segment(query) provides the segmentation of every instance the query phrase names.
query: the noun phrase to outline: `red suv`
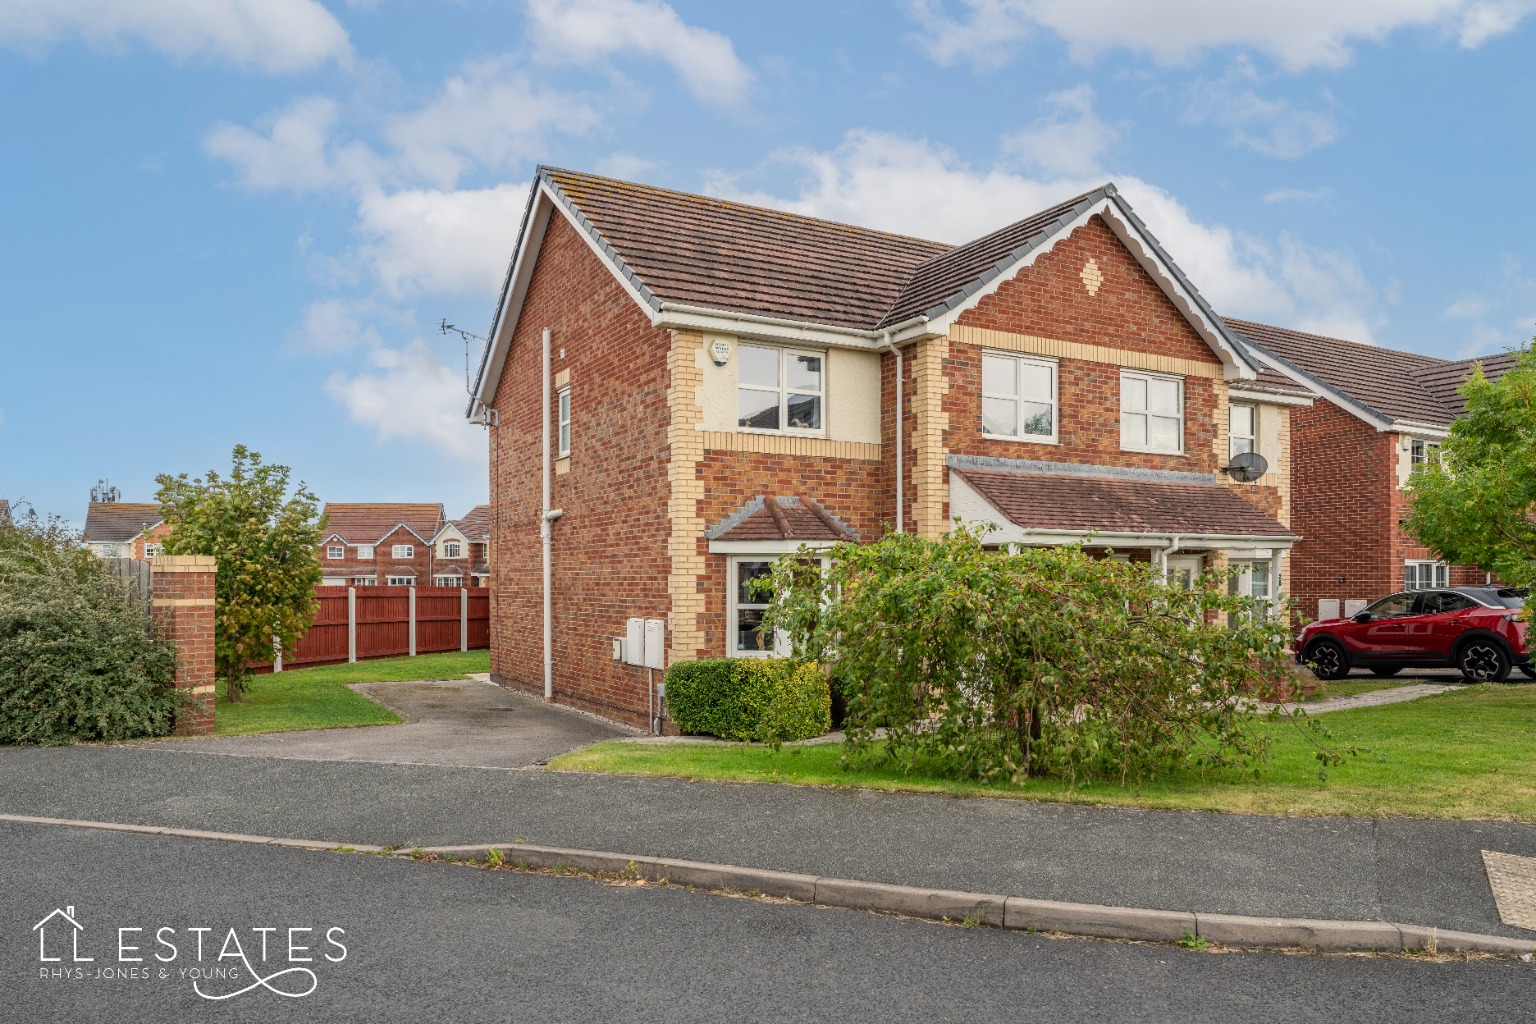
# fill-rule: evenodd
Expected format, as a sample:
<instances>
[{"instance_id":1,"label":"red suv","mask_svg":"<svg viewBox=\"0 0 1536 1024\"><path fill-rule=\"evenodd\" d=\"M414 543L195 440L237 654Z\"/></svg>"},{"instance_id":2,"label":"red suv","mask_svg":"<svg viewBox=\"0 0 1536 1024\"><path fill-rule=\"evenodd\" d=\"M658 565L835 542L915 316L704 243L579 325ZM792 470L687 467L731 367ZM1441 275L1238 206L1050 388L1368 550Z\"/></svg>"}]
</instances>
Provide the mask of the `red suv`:
<instances>
[{"instance_id":1,"label":"red suv","mask_svg":"<svg viewBox=\"0 0 1536 1024\"><path fill-rule=\"evenodd\" d=\"M1311 622L1301 630L1296 643L1297 661L1309 665L1321 680L1343 679L1353 667L1364 667L1379 676L1390 676L1406 667L1458 668L1472 682L1503 682L1517 666L1527 677L1536 678L1525 644L1526 623L1519 618L1527 592L1522 589L1472 587L1403 592L1383 598L1352 617Z\"/></svg>"}]
</instances>

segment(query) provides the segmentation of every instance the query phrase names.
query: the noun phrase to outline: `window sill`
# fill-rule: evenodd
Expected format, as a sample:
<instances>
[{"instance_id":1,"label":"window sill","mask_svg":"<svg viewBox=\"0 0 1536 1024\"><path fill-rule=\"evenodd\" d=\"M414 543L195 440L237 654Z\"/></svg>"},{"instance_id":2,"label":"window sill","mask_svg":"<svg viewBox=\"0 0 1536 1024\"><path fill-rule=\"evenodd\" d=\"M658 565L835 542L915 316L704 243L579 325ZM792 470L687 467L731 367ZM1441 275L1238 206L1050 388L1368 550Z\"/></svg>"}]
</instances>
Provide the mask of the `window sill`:
<instances>
[{"instance_id":1,"label":"window sill","mask_svg":"<svg viewBox=\"0 0 1536 1024\"><path fill-rule=\"evenodd\" d=\"M1130 447L1122 445L1120 448L1121 452L1144 454L1154 454L1175 457L1183 457L1186 453L1183 449L1173 450L1168 450L1145 448Z\"/></svg>"},{"instance_id":2,"label":"window sill","mask_svg":"<svg viewBox=\"0 0 1536 1024\"><path fill-rule=\"evenodd\" d=\"M983 433L981 438L988 440L1030 444L1051 445L1059 446L1061 442L1058 436L1049 437L1041 436L1020 436L998 435Z\"/></svg>"},{"instance_id":3,"label":"window sill","mask_svg":"<svg viewBox=\"0 0 1536 1024\"><path fill-rule=\"evenodd\" d=\"M735 433L752 434L767 436L793 437L827 439L827 431L786 429L774 430L768 429L738 427L734 428Z\"/></svg>"}]
</instances>

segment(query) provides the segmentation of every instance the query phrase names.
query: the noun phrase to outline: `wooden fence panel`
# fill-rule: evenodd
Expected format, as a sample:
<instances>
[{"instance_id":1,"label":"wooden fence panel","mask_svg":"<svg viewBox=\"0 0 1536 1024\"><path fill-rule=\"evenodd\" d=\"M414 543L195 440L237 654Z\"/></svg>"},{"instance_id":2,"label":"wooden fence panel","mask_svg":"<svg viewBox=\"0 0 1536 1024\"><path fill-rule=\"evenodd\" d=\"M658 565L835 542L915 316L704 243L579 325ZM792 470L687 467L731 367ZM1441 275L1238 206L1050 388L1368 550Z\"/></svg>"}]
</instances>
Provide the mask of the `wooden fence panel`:
<instances>
[{"instance_id":1,"label":"wooden fence panel","mask_svg":"<svg viewBox=\"0 0 1536 1024\"><path fill-rule=\"evenodd\" d=\"M356 656L358 660L404 656L410 653L410 588L401 586L356 587ZM286 669L348 662L348 586L317 587L319 608L313 625L292 651L285 653L282 666ZM461 643L461 589L453 587L416 587L417 654L458 651ZM489 592L485 587L468 590L468 649L489 648ZM273 671L271 662L252 666L257 673Z\"/></svg>"}]
</instances>

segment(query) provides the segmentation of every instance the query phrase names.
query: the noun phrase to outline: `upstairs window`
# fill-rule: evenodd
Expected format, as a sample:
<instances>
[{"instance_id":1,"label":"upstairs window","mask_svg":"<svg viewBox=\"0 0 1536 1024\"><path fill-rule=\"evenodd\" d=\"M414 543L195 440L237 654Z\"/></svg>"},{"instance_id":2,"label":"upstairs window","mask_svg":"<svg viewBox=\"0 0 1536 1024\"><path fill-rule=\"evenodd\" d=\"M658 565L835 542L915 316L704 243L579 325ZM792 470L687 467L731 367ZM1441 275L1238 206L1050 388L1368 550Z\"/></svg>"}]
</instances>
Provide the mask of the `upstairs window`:
<instances>
[{"instance_id":1,"label":"upstairs window","mask_svg":"<svg viewBox=\"0 0 1536 1024\"><path fill-rule=\"evenodd\" d=\"M345 550L343 545L327 545L327 559L338 560L344 558L345 554Z\"/></svg>"},{"instance_id":2,"label":"upstairs window","mask_svg":"<svg viewBox=\"0 0 1536 1024\"><path fill-rule=\"evenodd\" d=\"M445 541L443 545L443 552L442 557L446 558L455 559L461 557L461 544L457 541Z\"/></svg>"},{"instance_id":3,"label":"upstairs window","mask_svg":"<svg viewBox=\"0 0 1536 1024\"><path fill-rule=\"evenodd\" d=\"M742 344L738 346L738 427L745 430L808 434L820 434L823 430L824 353Z\"/></svg>"},{"instance_id":4,"label":"upstairs window","mask_svg":"<svg viewBox=\"0 0 1536 1024\"><path fill-rule=\"evenodd\" d=\"M1229 408L1229 459L1240 454L1256 452L1256 406L1241 404L1231 404Z\"/></svg>"},{"instance_id":5,"label":"upstairs window","mask_svg":"<svg viewBox=\"0 0 1536 1024\"><path fill-rule=\"evenodd\" d=\"M1122 450L1167 454L1182 454L1183 382L1181 378L1131 371L1121 371L1121 446Z\"/></svg>"},{"instance_id":6,"label":"upstairs window","mask_svg":"<svg viewBox=\"0 0 1536 1024\"><path fill-rule=\"evenodd\" d=\"M414 557L414 545L408 544L397 544L392 546L392 557L396 559L410 559Z\"/></svg>"},{"instance_id":7,"label":"upstairs window","mask_svg":"<svg viewBox=\"0 0 1536 1024\"><path fill-rule=\"evenodd\" d=\"M568 457L571 452L571 396L569 386L559 390L557 394L558 450L557 457L562 458ZM456 555L446 557L458 557Z\"/></svg>"},{"instance_id":8,"label":"upstairs window","mask_svg":"<svg viewBox=\"0 0 1536 1024\"><path fill-rule=\"evenodd\" d=\"M1057 441L1057 367L1053 361L984 352L982 368L982 433L988 437L1049 442Z\"/></svg>"},{"instance_id":9,"label":"upstairs window","mask_svg":"<svg viewBox=\"0 0 1536 1024\"><path fill-rule=\"evenodd\" d=\"M373 545L357 545L357 558L364 560L370 560L375 557Z\"/></svg>"}]
</instances>

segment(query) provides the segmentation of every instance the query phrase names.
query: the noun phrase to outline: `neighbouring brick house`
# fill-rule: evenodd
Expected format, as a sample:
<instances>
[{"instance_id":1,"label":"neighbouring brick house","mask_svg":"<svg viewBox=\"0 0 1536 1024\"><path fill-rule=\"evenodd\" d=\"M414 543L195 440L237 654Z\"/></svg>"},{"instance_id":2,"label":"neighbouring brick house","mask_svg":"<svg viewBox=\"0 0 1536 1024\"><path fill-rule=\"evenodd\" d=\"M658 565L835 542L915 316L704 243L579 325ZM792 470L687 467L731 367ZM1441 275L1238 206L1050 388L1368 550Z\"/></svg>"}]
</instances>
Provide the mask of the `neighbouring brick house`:
<instances>
[{"instance_id":1,"label":"neighbouring brick house","mask_svg":"<svg viewBox=\"0 0 1536 1024\"><path fill-rule=\"evenodd\" d=\"M471 587L486 587L490 574L487 544L489 506L478 506L460 520L447 520L442 504L376 503L329 503L323 508L328 523L317 553L324 571L323 585L342 586L403 585Z\"/></svg>"},{"instance_id":2,"label":"neighbouring brick house","mask_svg":"<svg viewBox=\"0 0 1536 1024\"><path fill-rule=\"evenodd\" d=\"M785 550L875 539L893 528L936 537L954 517L995 525L997 542L1041 545L1082 541L1161 566L1171 577L1234 563L1246 591L1279 600L1289 548L1291 412L1312 402L1310 390L1254 360L1110 185L958 247L571 172L539 169L468 413L490 427L491 539L500 568L492 585L492 679L625 721L646 722L660 676L614 657L632 617L665 622L665 661L766 653L757 628L762 609L743 586ZM1262 453L1271 468L1257 482L1237 483L1221 474L1234 452Z\"/></svg>"},{"instance_id":3,"label":"neighbouring brick house","mask_svg":"<svg viewBox=\"0 0 1536 1024\"><path fill-rule=\"evenodd\" d=\"M1457 390L1478 363L1490 379L1497 379L1515 362L1512 353L1452 361L1230 318L1227 322L1248 343L1258 360L1316 393L1317 402L1292 414L1292 525L1305 539L1293 555L1291 582L1301 621L1352 613L1371 601L1402 589L1484 584L1489 578L1482 569L1439 563L1401 527L1408 511L1404 488L1415 466L1435 456L1453 421L1465 411Z\"/></svg>"},{"instance_id":4,"label":"neighbouring brick house","mask_svg":"<svg viewBox=\"0 0 1536 1024\"><path fill-rule=\"evenodd\" d=\"M81 538L88 548L99 557L119 557L153 561L160 551L160 543L168 529L162 520L159 505L154 503L90 502Z\"/></svg>"}]
</instances>

